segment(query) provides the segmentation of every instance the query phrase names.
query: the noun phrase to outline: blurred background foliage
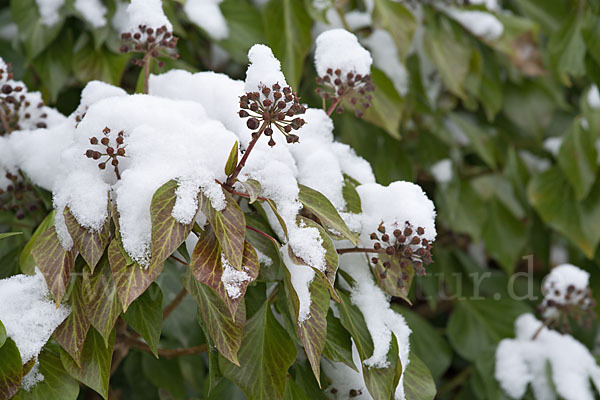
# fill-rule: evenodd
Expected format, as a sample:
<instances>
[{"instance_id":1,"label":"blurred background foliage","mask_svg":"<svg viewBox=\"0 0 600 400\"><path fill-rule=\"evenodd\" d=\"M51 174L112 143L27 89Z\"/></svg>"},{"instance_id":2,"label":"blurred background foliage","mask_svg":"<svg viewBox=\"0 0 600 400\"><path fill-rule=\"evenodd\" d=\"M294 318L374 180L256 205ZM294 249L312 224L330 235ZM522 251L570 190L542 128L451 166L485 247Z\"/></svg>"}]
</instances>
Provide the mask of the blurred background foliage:
<instances>
[{"instance_id":1,"label":"blurred background foliage","mask_svg":"<svg viewBox=\"0 0 600 400\"><path fill-rule=\"evenodd\" d=\"M451 4L447 1L328 0L225 0L219 5L229 27L229 38L216 40L188 19L182 8L185 0L164 0L164 8L179 38L179 60L167 60L165 67L152 66L155 74L177 67L192 71L215 70L243 80L247 63L247 51L253 43L267 43L282 62L288 81L311 107L320 107L322 101L315 93L315 70L310 56L314 33L331 25L348 27L383 55L375 58L372 79L377 88L372 107L362 121L349 112L334 116L337 139L348 144L371 163L380 184L403 179L419 183L436 203L438 235L434 251L434 262L412 291L413 307L398 303L396 309L404 315L415 333L411 337L414 352L426 363L435 379L440 399L498 399L504 397L493 377L495 347L500 339L513 336L516 315L536 308L541 278L556 264L568 261L590 271L593 293L600 296L600 181L598 177L598 142L600 134L600 99L594 84L600 84L600 3L596 0L503 0L497 8L474 4ZM42 25L35 0L0 0L0 56L12 64L16 79L23 79L31 90L40 90L46 103L69 115L78 105L80 92L88 81L97 79L135 91L140 70L131 63L131 55L119 53L120 37L110 22L120 2L105 0L108 24L96 30L77 13L70 0L61 9L59 22L50 27ZM191 392L202 398L208 379L204 362L196 356L162 361L142 353L127 358L111 384L127 399L186 398ZM0 241L0 278L19 272L19 255L45 212L41 210L38 216L18 222L8 213L0 214L0 223L26 233ZM186 347L205 342L195 316L193 300L189 299L164 323L162 340ZM502 35L493 39L475 33L450 16L448 7L492 13L503 26ZM316 399L325 396L312 384L311 371L295 367L296 380ZM209 398L239 398L242 393L224 379ZM180 290L180 284L166 272L159 281L167 301ZM596 326L574 330L574 335L593 350ZM350 13L368 14L368 24L350 26ZM375 39L378 30L385 30L393 40L391 47ZM46 212L50 210L50 196L46 193ZM524 301L515 296L528 293L532 295Z\"/></svg>"}]
</instances>

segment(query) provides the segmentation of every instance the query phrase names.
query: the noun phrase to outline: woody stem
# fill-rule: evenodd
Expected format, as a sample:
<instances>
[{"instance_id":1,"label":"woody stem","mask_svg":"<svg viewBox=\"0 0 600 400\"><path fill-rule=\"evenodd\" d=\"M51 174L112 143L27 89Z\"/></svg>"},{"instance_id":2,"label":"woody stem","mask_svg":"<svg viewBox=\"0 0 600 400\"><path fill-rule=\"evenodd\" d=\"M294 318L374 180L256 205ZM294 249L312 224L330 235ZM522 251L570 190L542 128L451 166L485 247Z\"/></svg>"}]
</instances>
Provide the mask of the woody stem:
<instances>
[{"instance_id":1,"label":"woody stem","mask_svg":"<svg viewBox=\"0 0 600 400\"><path fill-rule=\"evenodd\" d=\"M244 167L250 153L264 131L268 124L264 121L260 129L253 139L250 142L242 158L236 167L233 173L228 177L224 186L226 190L231 191L235 182L237 177L241 171L243 167Z\"/></svg>"}]
</instances>

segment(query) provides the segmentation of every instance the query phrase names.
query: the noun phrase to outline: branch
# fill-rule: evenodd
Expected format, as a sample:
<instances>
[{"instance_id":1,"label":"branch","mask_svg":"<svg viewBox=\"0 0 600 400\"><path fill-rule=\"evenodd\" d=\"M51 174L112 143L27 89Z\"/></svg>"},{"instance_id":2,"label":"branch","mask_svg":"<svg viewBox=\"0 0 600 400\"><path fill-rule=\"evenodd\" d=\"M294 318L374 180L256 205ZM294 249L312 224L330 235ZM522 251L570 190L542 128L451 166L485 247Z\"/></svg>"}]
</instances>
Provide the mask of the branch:
<instances>
[{"instance_id":1,"label":"branch","mask_svg":"<svg viewBox=\"0 0 600 400\"><path fill-rule=\"evenodd\" d=\"M335 110L340 103L341 103L342 99L343 96L339 96L331 105L329 109L327 111L327 115L330 116Z\"/></svg>"},{"instance_id":2,"label":"branch","mask_svg":"<svg viewBox=\"0 0 600 400\"><path fill-rule=\"evenodd\" d=\"M357 248L352 248L338 249L336 250L338 254L357 253L376 253L380 254L385 253L385 250L381 249L380 250L376 250L372 248L361 248L355 247Z\"/></svg>"},{"instance_id":3,"label":"branch","mask_svg":"<svg viewBox=\"0 0 600 400\"><path fill-rule=\"evenodd\" d=\"M247 148L242 158L236 167L233 173L228 177L224 187L231 192L236 179L243 167L244 167L250 153L264 131L268 125L265 121L263 123L257 135L252 139Z\"/></svg>"},{"instance_id":4,"label":"branch","mask_svg":"<svg viewBox=\"0 0 600 400\"><path fill-rule=\"evenodd\" d=\"M269 239L275 243L278 243L278 241L274 238L266 233L258 229L252 227L248 225L246 225L246 228L259 234Z\"/></svg>"},{"instance_id":5,"label":"branch","mask_svg":"<svg viewBox=\"0 0 600 400\"><path fill-rule=\"evenodd\" d=\"M189 355L193 355L203 353L208 351L208 347L205 343L201 345L192 347L185 348L171 349L158 349L158 353L159 357L166 358L172 358L180 356ZM132 347L136 348L140 350L152 353L152 351L149 346L145 343L139 340L132 338L129 336L123 336L123 341Z\"/></svg>"},{"instance_id":6,"label":"branch","mask_svg":"<svg viewBox=\"0 0 600 400\"><path fill-rule=\"evenodd\" d=\"M163 311L163 320L166 320L170 315L181 303L185 298L187 294L187 292L185 288L183 288L173 300Z\"/></svg>"}]
</instances>

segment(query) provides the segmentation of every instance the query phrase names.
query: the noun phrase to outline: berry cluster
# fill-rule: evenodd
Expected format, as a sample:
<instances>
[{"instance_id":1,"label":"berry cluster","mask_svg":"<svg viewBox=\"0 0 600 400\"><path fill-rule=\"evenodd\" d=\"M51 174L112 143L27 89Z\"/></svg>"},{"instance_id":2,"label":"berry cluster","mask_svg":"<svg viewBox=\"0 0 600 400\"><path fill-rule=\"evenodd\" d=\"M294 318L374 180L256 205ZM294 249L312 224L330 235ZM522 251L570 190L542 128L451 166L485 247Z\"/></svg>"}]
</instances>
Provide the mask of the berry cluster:
<instances>
[{"instance_id":1,"label":"berry cluster","mask_svg":"<svg viewBox=\"0 0 600 400\"><path fill-rule=\"evenodd\" d=\"M362 396L363 392L362 389L350 389L348 392L347 397L350 398L354 398L358 396ZM335 396L337 393L338 395L338 389L334 387L329 391Z\"/></svg>"},{"instance_id":2,"label":"berry cluster","mask_svg":"<svg viewBox=\"0 0 600 400\"><path fill-rule=\"evenodd\" d=\"M155 58L162 57L169 57L176 59L180 56L175 50L178 40L165 26L154 28L139 24L137 32L125 32L121 34L121 39L123 40L123 44L119 50L123 53L134 52L147 54ZM134 59L133 63L139 66L143 66L145 62L141 59ZM161 61L157 64L161 67L165 64Z\"/></svg>"},{"instance_id":3,"label":"berry cluster","mask_svg":"<svg viewBox=\"0 0 600 400\"><path fill-rule=\"evenodd\" d=\"M40 99L27 92L27 87L21 82L12 81L13 74L11 73L7 64L6 70L0 67L0 82L4 82L0 87L0 114L2 118L2 124L0 124L0 135L8 133L12 131L21 129L23 124L30 127L43 128L47 127L45 120L48 116L42 109L45 105Z\"/></svg>"},{"instance_id":4,"label":"berry cluster","mask_svg":"<svg viewBox=\"0 0 600 400\"><path fill-rule=\"evenodd\" d=\"M99 169L104 170L109 162L114 168L117 179L120 179L119 165L119 161L118 157L126 157L126 154L124 142L124 131L119 131L115 140L116 146L111 146L109 135L111 131L109 127L105 127L102 132L104 136L100 140L96 137L90 137L90 144L97 146L101 145L106 148L101 152L92 149L88 149L85 154L90 159L98 160L102 157L107 157L106 159L98 164Z\"/></svg>"},{"instance_id":5,"label":"berry cluster","mask_svg":"<svg viewBox=\"0 0 600 400\"><path fill-rule=\"evenodd\" d=\"M20 170L15 174L6 171L5 177L10 182L4 189L0 189L0 211L14 211L16 219L23 219L28 211L34 211L40 207L40 201L33 187L26 179L24 175Z\"/></svg>"},{"instance_id":6,"label":"berry cluster","mask_svg":"<svg viewBox=\"0 0 600 400\"><path fill-rule=\"evenodd\" d=\"M428 240L422 237L425 233L425 228L419 227L415 230L410 223L406 220L404 229L394 229L391 236L386 233L386 229L383 223L379 224L378 231L371 233L370 239L375 241L373 246L374 250L382 253L382 257L372 257L371 262L376 266L381 260L384 269L380 274L381 279L385 279L387 272L392 266L391 262L384 254L391 259L396 258L402 271L402 279L398 281L397 285L402 288L405 282L410 278L407 269L410 263L414 266L415 272L419 275L424 275L426 272L423 264L427 265L432 262L431 250L432 246Z\"/></svg>"},{"instance_id":7,"label":"berry cluster","mask_svg":"<svg viewBox=\"0 0 600 400\"><path fill-rule=\"evenodd\" d=\"M355 74L349 71L344 77L340 69L332 70L332 68L328 68L325 75L321 77L317 77L316 81L319 86L316 90L317 94L323 99L324 108L329 100L337 107L337 112L340 114L344 112L344 107L340 104L342 100L347 100L354 109L355 115L359 118L363 116L365 111L370 105L372 98L371 92L376 89L372 83L370 75Z\"/></svg>"},{"instance_id":8,"label":"berry cluster","mask_svg":"<svg viewBox=\"0 0 600 400\"><path fill-rule=\"evenodd\" d=\"M538 307L538 312L545 317L553 319L551 325L555 325L562 331L570 330L569 317L575 319L577 323L584 323L588 326L595 317L595 312L596 302L589 287L585 288L577 288L573 285L569 285L564 289L557 287L553 281L548 286L543 289L546 291L544 300Z\"/></svg>"},{"instance_id":9,"label":"berry cluster","mask_svg":"<svg viewBox=\"0 0 600 400\"><path fill-rule=\"evenodd\" d=\"M259 130L253 133L253 138L257 137L261 131L266 135L270 137L268 144L273 147L276 144L273 136L273 127L277 128L286 138L288 143L293 143L298 142L299 137L291 132L299 129L305 124L305 120L294 116L306 113L306 107L299 103L299 97L294 93L290 87L286 87L282 88L277 82L270 87L264 86L257 92L250 92L240 97L240 109L239 113L240 118L248 118L247 123L248 128L252 130Z\"/></svg>"}]
</instances>

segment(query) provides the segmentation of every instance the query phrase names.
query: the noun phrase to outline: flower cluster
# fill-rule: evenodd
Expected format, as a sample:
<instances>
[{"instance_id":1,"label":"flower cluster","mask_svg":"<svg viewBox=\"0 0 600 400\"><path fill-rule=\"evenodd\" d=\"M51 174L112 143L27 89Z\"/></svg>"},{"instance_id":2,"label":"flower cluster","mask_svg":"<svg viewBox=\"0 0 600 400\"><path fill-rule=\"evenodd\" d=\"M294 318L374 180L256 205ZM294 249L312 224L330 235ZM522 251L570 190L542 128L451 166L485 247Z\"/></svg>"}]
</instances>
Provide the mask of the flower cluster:
<instances>
[{"instance_id":1,"label":"flower cluster","mask_svg":"<svg viewBox=\"0 0 600 400\"><path fill-rule=\"evenodd\" d=\"M134 52L147 54L155 58L162 57L169 57L176 59L180 56L175 50L178 40L168 29L166 25L157 28L149 27L145 25L139 25L136 32L125 32L121 34L121 39L123 40L123 44L119 50L123 53ZM141 59L134 59L134 63L139 66L143 66L145 62ZM161 67L165 64L161 61L157 64Z\"/></svg>"},{"instance_id":2,"label":"flower cluster","mask_svg":"<svg viewBox=\"0 0 600 400\"><path fill-rule=\"evenodd\" d=\"M255 139L261 132L270 137L268 144L273 147L276 143L273 137L273 128L277 129L285 136L288 143L293 143L298 142L299 138L296 134L291 134L292 130L298 130L305 124L305 120L295 116L306 113L306 107L300 104L298 95L288 86L282 88L277 82L270 87L264 86L260 87L260 92L249 92L240 97L240 109L239 113L240 118L249 118L247 121L247 127L252 130L260 129L252 134Z\"/></svg>"},{"instance_id":3,"label":"flower cluster","mask_svg":"<svg viewBox=\"0 0 600 400\"><path fill-rule=\"evenodd\" d=\"M109 135L111 131L109 127L105 127L102 132L105 135L100 140L96 137L90 137L90 144L96 146L101 145L105 147L102 153L92 149L88 149L85 154L90 159L98 160L102 157L107 157L106 159L98 164L99 169L104 170L109 162L113 166L117 179L120 179L119 165L119 161L118 157L125 157L126 155L124 140L124 131L119 131L115 140L116 145L111 147Z\"/></svg>"},{"instance_id":4,"label":"flower cluster","mask_svg":"<svg viewBox=\"0 0 600 400\"><path fill-rule=\"evenodd\" d=\"M370 75L363 75L350 72L344 75L340 69L336 69L328 68L325 75L316 78L316 81L319 86L316 90L317 94L323 99L324 105L328 101L332 101L332 105L337 105L346 99L354 109L356 117L362 117L365 111L370 105L372 98L371 92L375 91L375 88L371 81ZM341 114L344 110L343 106L339 104L336 111Z\"/></svg>"},{"instance_id":5,"label":"flower cluster","mask_svg":"<svg viewBox=\"0 0 600 400\"><path fill-rule=\"evenodd\" d=\"M17 219L23 219L28 211L35 211L40 205L40 201L32 184L28 182L22 171L18 171L17 173L6 172L5 177L10 182L4 189L0 189L0 211L12 211Z\"/></svg>"},{"instance_id":6,"label":"flower cluster","mask_svg":"<svg viewBox=\"0 0 600 400\"><path fill-rule=\"evenodd\" d=\"M391 236L387 233L383 223L379 224L378 231L370 234L370 239L375 241L373 249L392 258L396 258L399 262L400 267L403 271L402 278L405 282L410 278L407 269L410 263L414 266L415 272L419 275L425 275L426 272L423 264L429 265L432 261L431 253L432 245L427 239L422 237L425 233L424 227L419 227L415 230L410 223L406 220L404 229L394 229ZM390 261L375 256L371 258L371 262L376 266L381 260L384 269L380 274L383 280L386 276L386 271L393 266ZM399 281L397 286L402 287L404 282Z\"/></svg>"}]
</instances>

